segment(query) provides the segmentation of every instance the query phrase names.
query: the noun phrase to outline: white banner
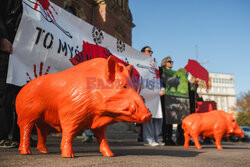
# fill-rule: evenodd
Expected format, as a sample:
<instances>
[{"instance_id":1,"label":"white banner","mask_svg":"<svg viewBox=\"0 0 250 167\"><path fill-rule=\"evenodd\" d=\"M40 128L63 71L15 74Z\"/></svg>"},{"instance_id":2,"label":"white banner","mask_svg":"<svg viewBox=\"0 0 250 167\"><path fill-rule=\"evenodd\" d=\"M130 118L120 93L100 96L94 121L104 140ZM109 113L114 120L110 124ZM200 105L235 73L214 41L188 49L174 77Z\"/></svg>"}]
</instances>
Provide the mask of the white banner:
<instances>
[{"instance_id":1,"label":"white banner","mask_svg":"<svg viewBox=\"0 0 250 167\"><path fill-rule=\"evenodd\" d=\"M133 65L143 80L143 87L140 94L144 98L146 106L148 107L154 118L161 118L162 114L159 95L160 87L160 82L158 77L156 74L158 71L158 66L154 59L145 55L119 40L101 31L95 27L69 13L52 3L48 6L36 5L36 0L23 0L23 14L13 46L13 53L10 57L7 82L15 85L24 86L28 81L45 74L59 72L69 68L81 62L98 57L107 57L111 54L115 56L121 63Z\"/></svg>"}]
</instances>

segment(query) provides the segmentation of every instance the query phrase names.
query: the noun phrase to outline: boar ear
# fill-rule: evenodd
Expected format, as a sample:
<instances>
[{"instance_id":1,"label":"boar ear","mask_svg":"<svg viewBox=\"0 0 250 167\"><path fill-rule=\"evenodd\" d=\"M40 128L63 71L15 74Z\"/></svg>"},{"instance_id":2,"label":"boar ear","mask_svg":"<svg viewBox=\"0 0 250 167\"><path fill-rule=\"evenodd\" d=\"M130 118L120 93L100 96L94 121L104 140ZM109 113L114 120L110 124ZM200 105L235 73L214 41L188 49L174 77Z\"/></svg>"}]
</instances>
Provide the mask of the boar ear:
<instances>
[{"instance_id":1,"label":"boar ear","mask_svg":"<svg viewBox=\"0 0 250 167\"><path fill-rule=\"evenodd\" d=\"M235 118L235 113L233 112L229 114L231 115L234 120Z\"/></svg>"},{"instance_id":2,"label":"boar ear","mask_svg":"<svg viewBox=\"0 0 250 167\"><path fill-rule=\"evenodd\" d=\"M107 65L105 71L106 69L105 73L105 77L108 82L114 82L115 78L115 74L116 74L118 68L118 64L115 59L114 56L109 56L108 60L107 61Z\"/></svg>"},{"instance_id":3,"label":"boar ear","mask_svg":"<svg viewBox=\"0 0 250 167\"><path fill-rule=\"evenodd\" d=\"M134 75L134 67L132 65L128 65L127 67L130 78L132 78Z\"/></svg>"}]
</instances>

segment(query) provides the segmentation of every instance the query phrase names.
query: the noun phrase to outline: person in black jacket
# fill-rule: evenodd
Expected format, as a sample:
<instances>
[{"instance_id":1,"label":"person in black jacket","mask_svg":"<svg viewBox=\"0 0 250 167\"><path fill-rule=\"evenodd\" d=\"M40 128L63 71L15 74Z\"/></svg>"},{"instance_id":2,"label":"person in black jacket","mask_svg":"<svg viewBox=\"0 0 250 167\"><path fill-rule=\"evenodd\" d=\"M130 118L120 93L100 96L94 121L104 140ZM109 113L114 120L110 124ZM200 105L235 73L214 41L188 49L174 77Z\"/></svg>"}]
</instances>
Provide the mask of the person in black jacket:
<instances>
[{"instance_id":1,"label":"person in black jacket","mask_svg":"<svg viewBox=\"0 0 250 167\"><path fill-rule=\"evenodd\" d=\"M163 141L165 144L166 145L176 145L172 138L173 124L170 124L166 122L166 114L165 103L167 100L170 104L169 96L165 95L163 96L161 96L161 100L163 115L162 133ZM162 88L160 89L164 90L166 87L166 81L169 77L168 75L167 77L165 73L163 73L163 68L168 69L166 70L171 70L173 65L173 62L171 57L169 56L165 58L164 58L161 63L160 73L161 85Z\"/></svg>"},{"instance_id":2,"label":"person in black jacket","mask_svg":"<svg viewBox=\"0 0 250 167\"><path fill-rule=\"evenodd\" d=\"M15 98L20 89L20 87L12 85L6 83L7 73L9 60L9 56L13 51L12 44L14 40L21 18L22 14L22 0L1 0L0 7L0 148L12 148L18 146L19 136L19 130L17 124L17 117L15 111ZM13 133L12 135L12 140L8 140L8 134L9 136L11 129Z\"/></svg>"}]
</instances>

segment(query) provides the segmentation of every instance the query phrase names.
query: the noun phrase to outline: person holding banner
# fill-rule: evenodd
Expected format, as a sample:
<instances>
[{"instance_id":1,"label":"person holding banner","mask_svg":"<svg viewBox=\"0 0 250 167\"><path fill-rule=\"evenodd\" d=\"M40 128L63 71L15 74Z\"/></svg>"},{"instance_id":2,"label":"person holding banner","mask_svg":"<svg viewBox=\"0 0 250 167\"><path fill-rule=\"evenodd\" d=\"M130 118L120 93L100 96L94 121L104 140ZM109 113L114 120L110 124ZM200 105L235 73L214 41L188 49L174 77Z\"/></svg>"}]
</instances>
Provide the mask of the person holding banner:
<instances>
[{"instance_id":1,"label":"person holding banner","mask_svg":"<svg viewBox=\"0 0 250 167\"><path fill-rule=\"evenodd\" d=\"M166 145L182 145L184 144L184 140L183 131L181 127L182 120L188 115L190 114L190 106L189 91L188 86L187 71L186 70L182 68L177 71L172 70L173 64L171 57L167 57L162 60L161 65L160 76L162 79L163 84L165 88L165 96L161 98L162 102L163 114L163 124L162 128L163 134L163 141L164 141ZM172 138L173 128L173 124L178 124L176 132L176 143L174 142Z\"/></svg>"},{"instance_id":2,"label":"person holding banner","mask_svg":"<svg viewBox=\"0 0 250 167\"><path fill-rule=\"evenodd\" d=\"M168 98L165 94L164 96L161 96L161 100L163 115L162 133L163 141L165 144L166 145L176 145L174 141L172 139L173 124L168 124L166 121L165 105L165 101L167 97ZM173 66L173 62L171 57L169 56L162 60L161 65L160 72L161 84L164 90L165 90L166 86L166 80L171 76L165 75L168 74L163 72L164 68L167 70L171 70Z\"/></svg>"},{"instance_id":3,"label":"person holding banner","mask_svg":"<svg viewBox=\"0 0 250 167\"><path fill-rule=\"evenodd\" d=\"M142 128L143 132L143 140L145 144L143 145L148 146L161 146L165 145L165 144L159 141L158 142L158 137L161 131L162 121L162 119L160 118L154 118L152 117L147 123L143 124ZM141 49L141 52L148 56L152 56L153 51L151 49L149 46L146 46ZM161 94L163 92L160 92L160 96Z\"/></svg>"},{"instance_id":4,"label":"person holding banner","mask_svg":"<svg viewBox=\"0 0 250 167\"><path fill-rule=\"evenodd\" d=\"M13 51L12 46L15 36L22 14L22 0L1 0L0 11L0 148L9 148L18 147L19 135L19 129L17 125L17 117L15 111L15 98L21 87L19 87L12 85L6 83L7 72L8 70L9 56ZM11 131L11 128L13 132L12 136L12 140L8 140L8 136ZM13 113L15 114L14 119L13 118Z\"/></svg>"}]
</instances>

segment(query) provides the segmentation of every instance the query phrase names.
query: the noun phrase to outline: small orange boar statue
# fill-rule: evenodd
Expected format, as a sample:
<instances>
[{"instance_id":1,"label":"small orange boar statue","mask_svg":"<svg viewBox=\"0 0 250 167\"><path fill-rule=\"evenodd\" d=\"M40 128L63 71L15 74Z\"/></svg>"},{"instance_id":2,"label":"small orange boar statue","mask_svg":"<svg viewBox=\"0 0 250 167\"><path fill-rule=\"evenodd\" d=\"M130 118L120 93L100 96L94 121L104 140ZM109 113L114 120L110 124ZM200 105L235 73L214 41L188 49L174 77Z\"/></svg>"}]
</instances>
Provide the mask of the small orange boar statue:
<instances>
[{"instance_id":1,"label":"small orange boar statue","mask_svg":"<svg viewBox=\"0 0 250 167\"><path fill-rule=\"evenodd\" d=\"M243 137L244 135L241 129L237 124L236 120L234 118L234 114L227 113L221 110L211 110L213 111L202 113L194 113L190 115L183 119L182 124L182 128L184 131L185 142L184 145L187 148L189 148L189 141L191 136L193 140L197 149L201 149L202 148L199 142L198 136L199 137L200 136L204 138L208 137L216 139L215 140L215 142L217 149L221 150L222 148L221 143L220 143L222 138L224 137L233 136Z\"/></svg>"},{"instance_id":2,"label":"small orange boar statue","mask_svg":"<svg viewBox=\"0 0 250 167\"><path fill-rule=\"evenodd\" d=\"M110 149L106 137L106 130L108 125L118 122L125 121L140 123L146 123L152 116L146 107L141 97L130 85L133 74L134 67L131 65L125 66L121 63L117 63L114 57L110 56L108 59L98 58L87 61L64 71L56 73L41 76L31 81L23 87L17 96L16 103L16 107L18 118L18 124L20 128L20 141L19 150L21 154L31 154L30 145L30 136L33 126L36 126L38 137L37 149L42 153L49 153L46 144L46 140L50 126L62 132L61 149L61 157L74 157L72 146L73 139L79 130L86 129L91 129L98 141L100 146L100 152L105 156L112 156L114 155Z\"/></svg>"}]
</instances>

